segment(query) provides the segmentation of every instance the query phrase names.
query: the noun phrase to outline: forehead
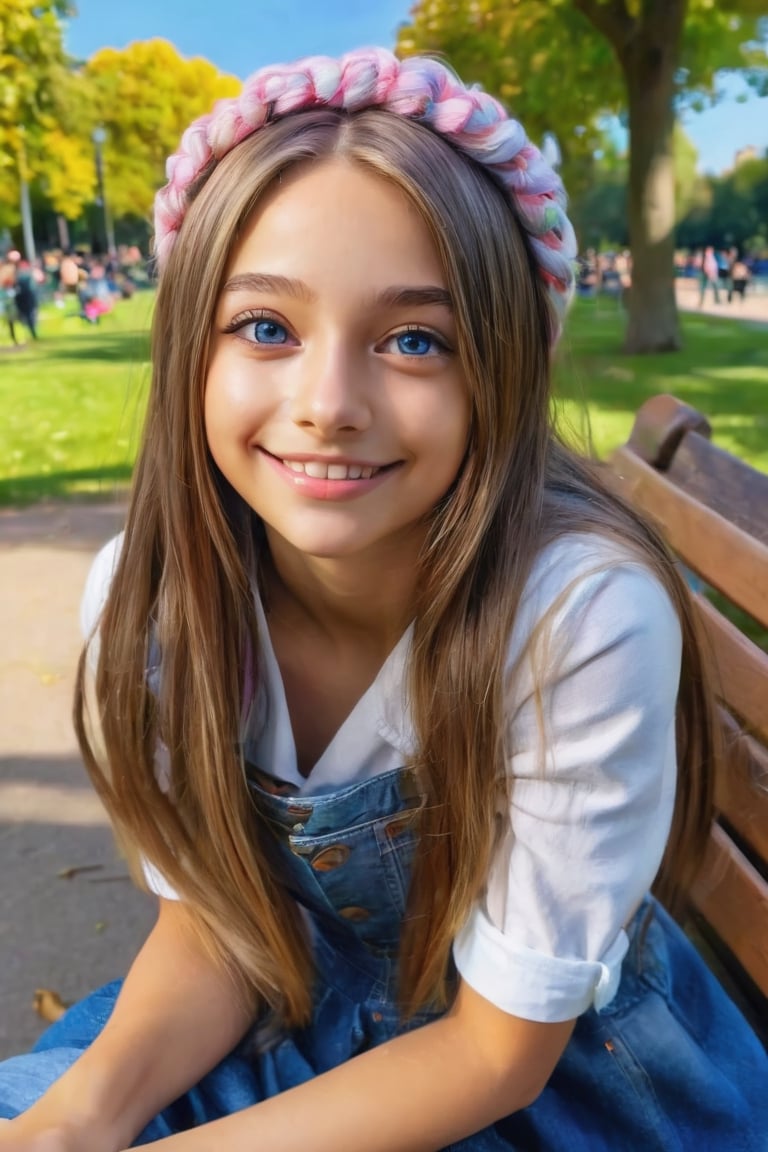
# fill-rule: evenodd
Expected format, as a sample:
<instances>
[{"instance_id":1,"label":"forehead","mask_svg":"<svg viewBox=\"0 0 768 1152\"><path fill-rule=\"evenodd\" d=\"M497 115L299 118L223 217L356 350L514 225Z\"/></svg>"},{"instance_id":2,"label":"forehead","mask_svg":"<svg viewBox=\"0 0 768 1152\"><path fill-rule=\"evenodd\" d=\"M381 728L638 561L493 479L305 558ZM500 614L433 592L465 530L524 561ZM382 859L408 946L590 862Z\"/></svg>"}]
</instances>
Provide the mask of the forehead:
<instances>
[{"instance_id":1,"label":"forehead","mask_svg":"<svg viewBox=\"0 0 768 1152\"><path fill-rule=\"evenodd\" d=\"M229 272L235 274L254 270L297 275L302 267L309 272L365 271L370 279L390 282L393 275L403 282L413 278L443 284L445 278L438 250L428 222L406 192L389 179L363 165L339 156L300 164L277 180L262 198L247 221L231 258Z\"/></svg>"}]
</instances>

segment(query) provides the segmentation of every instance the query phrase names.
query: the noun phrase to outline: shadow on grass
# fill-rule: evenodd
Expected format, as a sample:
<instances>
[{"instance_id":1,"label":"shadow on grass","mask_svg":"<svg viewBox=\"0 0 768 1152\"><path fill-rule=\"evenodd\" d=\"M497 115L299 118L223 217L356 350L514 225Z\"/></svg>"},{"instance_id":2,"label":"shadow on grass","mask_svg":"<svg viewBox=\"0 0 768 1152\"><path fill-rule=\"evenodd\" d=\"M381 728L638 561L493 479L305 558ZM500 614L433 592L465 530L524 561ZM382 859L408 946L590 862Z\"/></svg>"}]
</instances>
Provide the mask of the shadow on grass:
<instances>
[{"instance_id":1,"label":"shadow on grass","mask_svg":"<svg viewBox=\"0 0 768 1152\"><path fill-rule=\"evenodd\" d=\"M624 323L622 316L590 313L589 304L580 303L569 321L556 366L556 394L558 399L572 401L578 408L589 405L605 413L633 415L648 398L662 392L671 392L706 415L715 427L715 439L720 431L749 455L763 451L768 437L768 333L768 327L756 329L730 321L681 314L684 344L681 351L672 355L626 356L620 352Z\"/></svg>"},{"instance_id":2,"label":"shadow on grass","mask_svg":"<svg viewBox=\"0 0 768 1152\"><path fill-rule=\"evenodd\" d=\"M47 343L41 342L35 349L41 359L54 356L57 360L124 362L137 364L147 362L150 357L150 342L148 332L136 330L131 332L100 334L98 342L94 342L86 335L62 338L53 338Z\"/></svg>"},{"instance_id":3,"label":"shadow on grass","mask_svg":"<svg viewBox=\"0 0 768 1152\"><path fill-rule=\"evenodd\" d=\"M76 470L13 478L0 478L0 506L25 506L43 500L50 500L114 498L117 489L126 488L132 477L132 466L127 463L90 469Z\"/></svg>"}]
</instances>

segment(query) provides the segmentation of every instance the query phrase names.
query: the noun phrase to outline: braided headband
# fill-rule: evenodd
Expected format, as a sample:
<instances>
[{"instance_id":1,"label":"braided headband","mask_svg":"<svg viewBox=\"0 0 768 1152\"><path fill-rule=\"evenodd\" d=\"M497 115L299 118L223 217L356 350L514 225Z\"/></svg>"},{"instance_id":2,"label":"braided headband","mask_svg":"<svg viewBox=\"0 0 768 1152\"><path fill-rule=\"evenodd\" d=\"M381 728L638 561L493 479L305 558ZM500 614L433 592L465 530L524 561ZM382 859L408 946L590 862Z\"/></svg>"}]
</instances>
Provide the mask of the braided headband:
<instances>
[{"instance_id":1,"label":"braided headband","mask_svg":"<svg viewBox=\"0 0 768 1152\"><path fill-rule=\"evenodd\" d=\"M279 117L321 106L342 109L350 113L376 106L427 125L477 162L490 170L508 191L521 224L529 234L534 256L560 323L574 289L575 234L565 212L566 198L561 180L530 141L518 121L511 119L496 100L477 87L467 88L444 64L430 58L412 57L401 61L385 49L367 48L350 52L339 59L310 56L291 65L266 66L245 81L240 97L219 100L211 113L195 120L184 133L178 151L167 160L167 185L157 193L155 204L155 256L161 270L167 260L190 202L189 186L246 137Z\"/></svg>"}]
</instances>

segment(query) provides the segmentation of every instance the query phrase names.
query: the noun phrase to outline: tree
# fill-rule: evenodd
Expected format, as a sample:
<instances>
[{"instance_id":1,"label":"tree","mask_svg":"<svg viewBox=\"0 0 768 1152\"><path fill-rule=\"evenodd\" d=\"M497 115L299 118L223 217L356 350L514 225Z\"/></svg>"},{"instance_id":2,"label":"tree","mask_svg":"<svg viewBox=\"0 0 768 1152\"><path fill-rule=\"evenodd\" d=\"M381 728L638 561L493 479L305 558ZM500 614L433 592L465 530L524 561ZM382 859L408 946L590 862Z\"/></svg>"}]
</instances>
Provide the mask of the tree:
<instances>
[{"instance_id":1,"label":"tree","mask_svg":"<svg viewBox=\"0 0 768 1152\"><path fill-rule=\"evenodd\" d=\"M0 183L0 190L15 187L22 218L27 256L34 257L34 244L29 207L29 182L35 172L35 160L40 150L44 132L53 126L52 112L55 105L57 92L66 68L66 58L63 46L61 19L73 12L69 0L0 0L0 163L5 170L5 178Z\"/></svg>"},{"instance_id":2,"label":"tree","mask_svg":"<svg viewBox=\"0 0 768 1152\"><path fill-rule=\"evenodd\" d=\"M43 134L43 146L46 162L41 168L41 181L46 198L54 212L70 221L77 220L85 206L92 202L96 189L96 177L92 151L81 137L66 132L59 127L53 127Z\"/></svg>"},{"instance_id":3,"label":"tree","mask_svg":"<svg viewBox=\"0 0 768 1152\"><path fill-rule=\"evenodd\" d=\"M633 278L624 348L634 353L679 349L680 335L673 281L675 206L674 128L678 103L713 98L717 70L741 67L752 84L767 84L765 0L645 0L420 0L413 9L411 23L400 28L398 50L404 55L424 50L444 52L465 78L480 81L518 114L535 140L545 121L566 141L565 154L577 129L589 148L589 134L601 114L625 111L630 137L628 196L628 222L633 261Z\"/></svg>"},{"instance_id":4,"label":"tree","mask_svg":"<svg viewBox=\"0 0 768 1152\"><path fill-rule=\"evenodd\" d=\"M105 177L110 208L115 218L127 215L145 217L150 215L155 191L165 180L165 160L177 147L182 133L191 120L208 111L217 99L238 94L242 84L237 78L218 72L214 65L202 58L185 59L173 45L161 39L132 43L122 50L106 48L99 51L86 62L81 78L91 94L91 108L85 124L88 139L96 126L106 129L104 156Z\"/></svg>"},{"instance_id":5,"label":"tree","mask_svg":"<svg viewBox=\"0 0 768 1152\"><path fill-rule=\"evenodd\" d=\"M590 180L586 190L571 197L570 215L583 247L628 247L629 241L627 207L627 191L629 158L627 152L619 149L613 137L606 135L605 141L594 155ZM685 218L697 202L703 180L696 171L698 155L696 148L678 123L675 127L675 213L676 223Z\"/></svg>"}]
</instances>

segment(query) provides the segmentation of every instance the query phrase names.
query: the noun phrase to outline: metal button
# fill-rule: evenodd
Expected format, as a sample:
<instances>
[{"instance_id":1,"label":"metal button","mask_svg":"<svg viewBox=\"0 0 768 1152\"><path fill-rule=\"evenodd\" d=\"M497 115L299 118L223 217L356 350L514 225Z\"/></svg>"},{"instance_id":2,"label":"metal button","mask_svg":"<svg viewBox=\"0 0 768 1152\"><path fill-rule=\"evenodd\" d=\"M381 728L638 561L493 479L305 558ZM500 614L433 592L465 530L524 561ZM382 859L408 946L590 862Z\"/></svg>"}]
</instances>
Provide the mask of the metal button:
<instances>
[{"instance_id":1,"label":"metal button","mask_svg":"<svg viewBox=\"0 0 768 1152\"><path fill-rule=\"evenodd\" d=\"M386 825L386 834L388 838L393 839L402 834L411 825L414 815L410 814L393 820Z\"/></svg>"},{"instance_id":2,"label":"metal button","mask_svg":"<svg viewBox=\"0 0 768 1152\"><path fill-rule=\"evenodd\" d=\"M312 858L311 865L314 871L325 872L330 871L345 863L350 854L350 848L346 845L334 845L322 850Z\"/></svg>"},{"instance_id":3,"label":"metal button","mask_svg":"<svg viewBox=\"0 0 768 1152\"><path fill-rule=\"evenodd\" d=\"M305 804L291 804L286 807L287 815L298 818L301 820L307 820L313 814L313 807Z\"/></svg>"},{"instance_id":4,"label":"metal button","mask_svg":"<svg viewBox=\"0 0 768 1152\"><path fill-rule=\"evenodd\" d=\"M370 918L370 913L367 909L356 906L349 906L339 910L339 915L345 919L354 922L362 922Z\"/></svg>"}]
</instances>

